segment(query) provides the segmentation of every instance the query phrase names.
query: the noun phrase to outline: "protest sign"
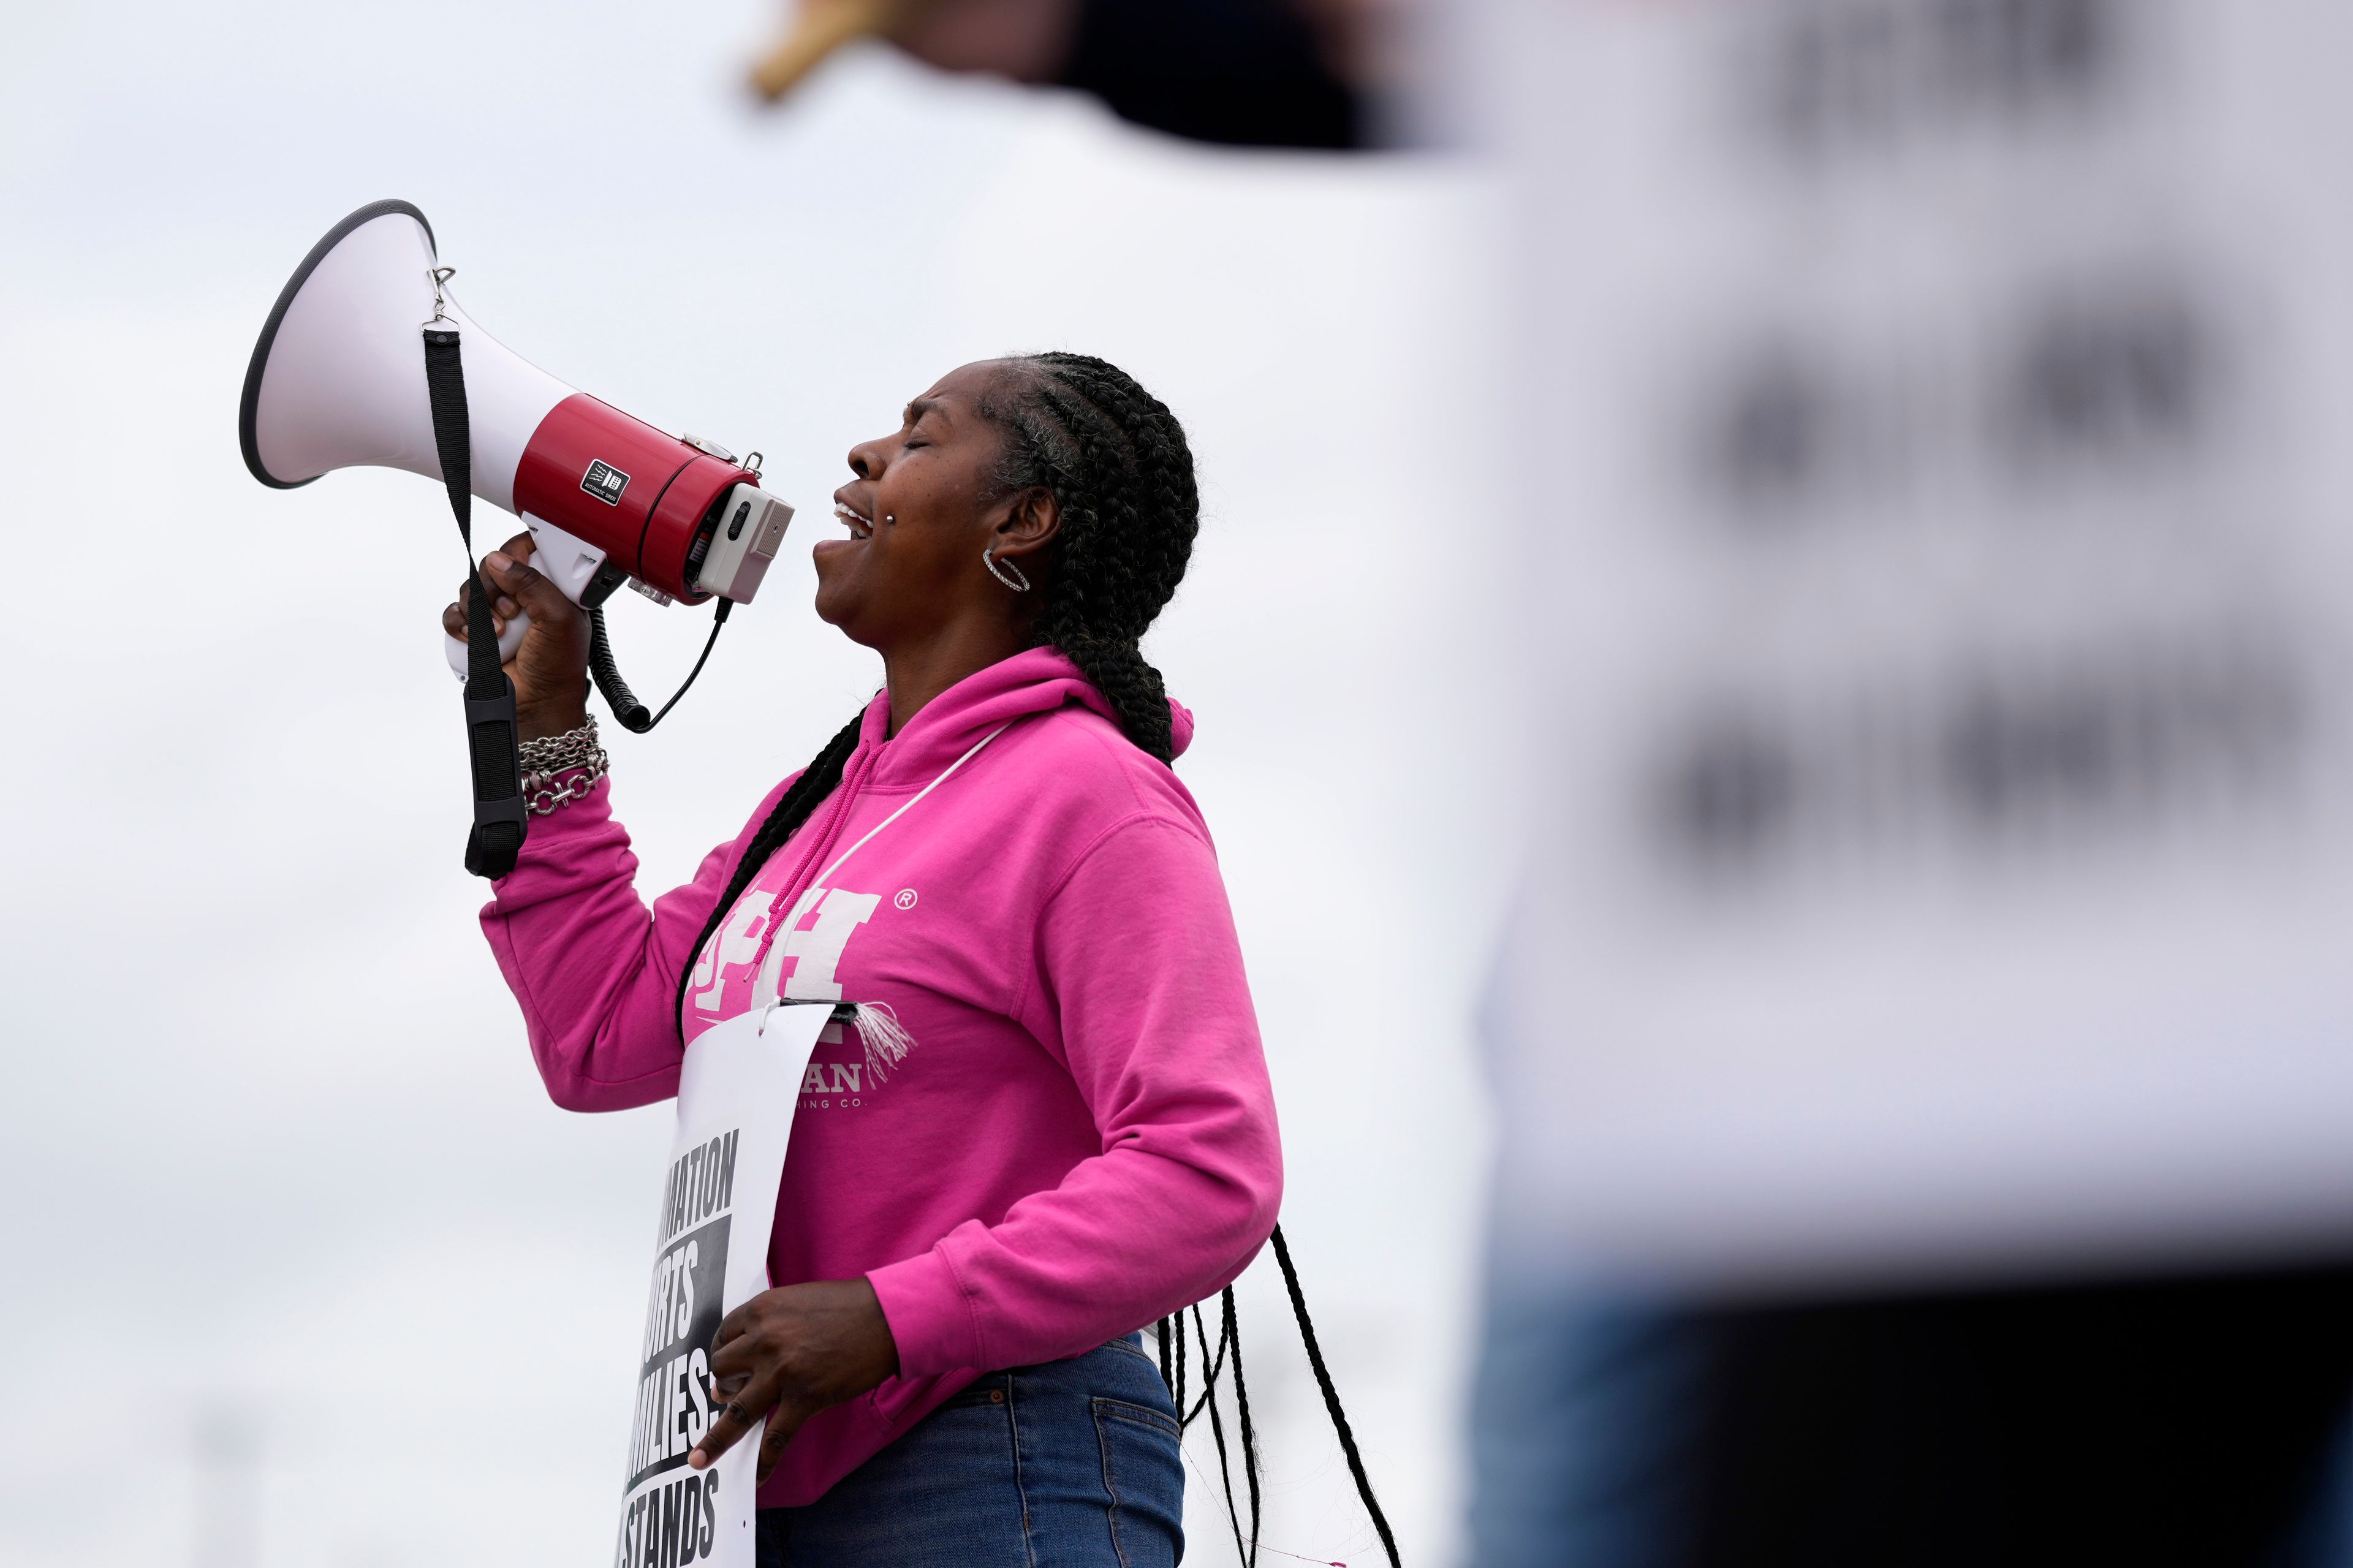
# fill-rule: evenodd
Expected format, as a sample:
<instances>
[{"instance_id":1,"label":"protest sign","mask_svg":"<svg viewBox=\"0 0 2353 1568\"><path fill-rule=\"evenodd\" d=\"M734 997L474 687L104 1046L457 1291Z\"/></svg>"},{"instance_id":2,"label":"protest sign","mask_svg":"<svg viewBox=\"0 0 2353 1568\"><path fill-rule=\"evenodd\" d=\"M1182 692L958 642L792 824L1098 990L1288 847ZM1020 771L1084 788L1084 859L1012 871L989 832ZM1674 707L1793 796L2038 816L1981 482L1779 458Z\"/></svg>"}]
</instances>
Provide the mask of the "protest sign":
<instances>
[{"instance_id":1,"label":"protest sign","mask_svg":"<svg viewBox=\"0 0 2353 1568\"><path fill-rule=\"evenodd\" d=\"M769 1287L766 1261L782 1172L803 1072L832 1005L786 1004L754 1010L712 1026L686 1050L679 1091L677 1131L667 1164L641 1347L615 1568L753 1568L755 1548L755 1476L762 1431L755 1426L708 1468L696 1473L687 1458L724 1402L714 1394L710 1360L714 1334L725 1314Z\"/></svg>"}]
</instances>

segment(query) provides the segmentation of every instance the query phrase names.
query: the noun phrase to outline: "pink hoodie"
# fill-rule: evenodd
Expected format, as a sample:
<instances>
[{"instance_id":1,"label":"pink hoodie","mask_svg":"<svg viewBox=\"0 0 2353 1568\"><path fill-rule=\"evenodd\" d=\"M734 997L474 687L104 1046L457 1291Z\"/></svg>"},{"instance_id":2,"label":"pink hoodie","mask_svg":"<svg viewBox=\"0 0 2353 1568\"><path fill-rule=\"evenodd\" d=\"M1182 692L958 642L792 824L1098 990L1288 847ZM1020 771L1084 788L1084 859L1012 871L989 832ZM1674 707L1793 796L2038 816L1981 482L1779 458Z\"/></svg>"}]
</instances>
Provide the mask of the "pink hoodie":
<instances>
[{"instance_id":1,"label":"pink hoodie","mask_svg":"<svg viewBox=\"0 0 2353 1568\"><path fill-rule=\"evenodd\" d=\"M759 1498L764 1506L806 1504L982 1372L1074 1355L1219 1289L1243 1268L1271 1230L1282 1188L1275 1113L1236 934L1208 832L1197 805L1172 772L1124 739L1101 696L1059 652L1038 648L983 669L940 696L888 741L888 696L874 699L840 786L765 866L699 957L683 1021L688 1037L748 1008L764 963L789 996L888 1004L915 1044L884 1076L853 1030L829 1026L802 1087L768 1262L774 1284L867 1276L898 1343L902 1374L804 1426ZM693 881L645 906L633 885L637 863L604 786L533 824L521 861L481 915L485 931L524 1014L534 1055L554 1102L575 1110L621 1110L671 1098L679 1081L678 974L735 863L790 778L763 801L736 840L706 856ZM822 891L807 883L1000 726L987 748L847 859ZM1175 707L1178 750L1190 739L1191 715ZM780 938L775 910L799 911Z\"/></svg>"}]
</instances>

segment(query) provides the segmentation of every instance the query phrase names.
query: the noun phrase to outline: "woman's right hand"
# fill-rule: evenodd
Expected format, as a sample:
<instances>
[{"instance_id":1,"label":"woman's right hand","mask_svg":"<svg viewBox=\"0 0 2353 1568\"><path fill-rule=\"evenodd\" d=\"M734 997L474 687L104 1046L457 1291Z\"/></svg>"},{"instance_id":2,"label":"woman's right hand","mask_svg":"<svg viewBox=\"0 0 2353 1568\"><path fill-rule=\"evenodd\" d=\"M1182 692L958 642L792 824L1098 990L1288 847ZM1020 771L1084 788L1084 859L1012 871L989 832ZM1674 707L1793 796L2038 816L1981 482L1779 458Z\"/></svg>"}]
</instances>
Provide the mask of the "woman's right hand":
<instances>
[{"instance_id":1,"label":"woman's right hand","mask_svg":"<svg viewBox=\"0 0 2353 1568\"><path fill-rule=\"evenodd\" d=\"M529 625L514 656L503 668L514 685L521 739L529 740L561 734L585 724L590 629L587 615L528 563L534 542L526 531L482 558L482 574L496 595L491 604L494 631L502 635L509 618L526 614ZM444 608L444 631L462 642L468 638L467 607L471 584L461 585L459 599Z\"/></svg>"}]
</instances>

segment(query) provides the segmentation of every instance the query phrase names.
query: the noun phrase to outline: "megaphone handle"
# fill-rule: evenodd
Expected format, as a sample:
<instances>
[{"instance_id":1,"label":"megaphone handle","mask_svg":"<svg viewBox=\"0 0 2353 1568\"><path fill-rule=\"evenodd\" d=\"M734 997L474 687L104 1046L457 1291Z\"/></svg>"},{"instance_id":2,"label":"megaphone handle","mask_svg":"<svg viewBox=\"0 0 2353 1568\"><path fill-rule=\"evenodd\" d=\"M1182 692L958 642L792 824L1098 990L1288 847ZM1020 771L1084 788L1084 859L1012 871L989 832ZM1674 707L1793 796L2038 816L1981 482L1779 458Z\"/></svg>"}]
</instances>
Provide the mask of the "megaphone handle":
<instances>
[{"instance_id":1,"label":"megaphone handle","mask_svg":"<svg viewBox=\"0 0 2353 1568\"><path fill-rule=\"evenodd\" d=\"M530 626L528 615L519 612L507 624L497 643L500 663L503 665L512 660ZM445 635L445 655L455 675L462 681L469 676L470 649L467 640Z\"/></svg>"},{"instance_id":2,"label":"megaphone handle","mask_svg":"<svg viewBox=\"0 0 2353 1568\"><path fill-rule=\"evenodd\" d=\"M650 711L635 696L618 671L608 639L602 605L587 607L591 627L590 674L617 722L633 733L646 733L665 717L697 679L732 609L733 601L720 596L715 602L712 628L689 676L659 711Z\"/></svg>"}]
</instances>

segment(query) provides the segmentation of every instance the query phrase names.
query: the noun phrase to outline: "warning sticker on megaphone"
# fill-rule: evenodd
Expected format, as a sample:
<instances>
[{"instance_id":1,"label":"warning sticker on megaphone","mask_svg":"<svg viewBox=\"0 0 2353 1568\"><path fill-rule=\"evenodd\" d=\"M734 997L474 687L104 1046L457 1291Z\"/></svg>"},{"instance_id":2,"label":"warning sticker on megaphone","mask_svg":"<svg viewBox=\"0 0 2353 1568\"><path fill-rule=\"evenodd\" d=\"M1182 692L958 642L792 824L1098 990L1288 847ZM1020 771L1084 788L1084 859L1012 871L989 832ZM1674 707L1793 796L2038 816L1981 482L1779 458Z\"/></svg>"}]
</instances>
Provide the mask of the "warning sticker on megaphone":
<instances>
[{"instance_id":1,"label":"warning sticker on megaphone","mask_svg":"<svg viewBox=\"0 0 2353 1568\"><path fill-rule=\"evenodd\" d=\"M591 462L581 482L581 489L609 505L617 505L629 482L630 476L598 458Z\"/></svg>"}]
</instances>

